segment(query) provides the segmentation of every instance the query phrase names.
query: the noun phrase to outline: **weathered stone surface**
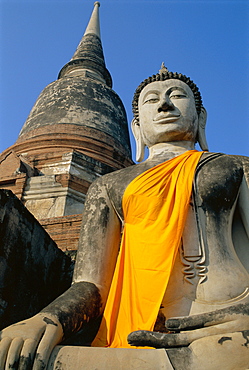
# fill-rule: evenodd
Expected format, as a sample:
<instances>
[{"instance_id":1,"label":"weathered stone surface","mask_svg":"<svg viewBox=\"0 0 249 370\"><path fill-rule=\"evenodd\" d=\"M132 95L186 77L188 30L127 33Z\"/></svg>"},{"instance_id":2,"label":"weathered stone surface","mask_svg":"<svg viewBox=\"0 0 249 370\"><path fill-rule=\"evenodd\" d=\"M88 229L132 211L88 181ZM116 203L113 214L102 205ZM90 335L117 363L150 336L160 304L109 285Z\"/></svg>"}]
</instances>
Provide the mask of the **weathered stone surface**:
<instances>
[{"instance_id":1,"label":"weathered stone surface","mask_svg":"<svg viewBox=\"0 0 249 370\"><path fill-rule=\"evenodd\" d=\"M64 293L52 302L39 313L44 316L52 314L62 325L65 340L64 343L72 345L77 344L89 346L93 340L97 332L100 323L101 313L103 307L99 288L94 284L82 281L77 283L73 283L71 287ZM66 304L69 300L70 304ZM80 298L80 306L79 303L79 296Z\"/></svg>"},{"instance_id":2,"label":"weathered stone surface","mask_svg":"<svg viewBox=\"0 0 249 370\"><path fill-rule=\"evenodd\" d=\"M47 126L60 125L60 132L64 134L64 125L67 124L73 125L75 133L80 136L87 136L88 128L96 129L100 133L108 134L119 147L123 147L121 153L125 158L130 158L130 147L126 114L122 102L115 92L102 83L80 76L71 76L56 81L46 87L40 95L20 133L18 143L29 133L33 138L38 136L37 130Z\"/></svg>"},{"instance_id":3,"label":"weathered stone surface","mask_svg":"<svg viewBox=\"0 0 249 370\"><path fill-rule=\"evenodd\" d=\"M36 161L40 176L35 176L31 177L26 180L26 185L23 190L22 198L23 202L28 209L37 219L41 219L66 216L69 215L82 213L85 199L85 195L90 185L96 178L104 173L112 171L112 168L94 159L76 151L62 154L61 157L47 156L45 164L41 157L41 163L39 163L39 154ZM53 157L56 160L52 161Z\"/></svg>"},{"instance_id":4,"label":"weathered stone surface","mask_svg":"<svg viewBox=\"0 0 249 370\"><path fill-rule=\"evenodd\" d=\"M202 369L205 370L247 370L249 367L249 347L248 343L249 337L249 332L248 331L238 331L231 333L215 335L210 337L205 337L193 342L187 347L168 349L167 353L174 369L177 370L187 370L185 369L198 370Z\"/></svg>"},{"instance_id":5,"label":"weathered stone surface","mask_svg":"<svg viewBox=\"0 0 249 370\"><path fill-rule=\"evenodd\" d=\"M72 58L62 69L59 74L58 80L50 84L42 91L35 104L19 135L18 142L27 141L27 134L31 138L41 136L41 129L50 127L55 143L57 141L55 135L56 125L60 126L59 133L69 133L65 126L71 125L75 134L82 138L81 149L84 149L84 137L92 138L88 135L89 129L95 130L95 137L101 142L101 138L102 134L108 135L114 143L113 148L113 157L115 160L115 153L121 159L121 164L130 160L131 155L126 114L123 104L118 95L111 89L112 85L111 76L105 65L104 57L100 35L99 18L98 13L99 3L95 3L94 9L86 31L77 49ZM101 152L95 151L95 154L102 154ZM109 143L106 139L103 144Z\"/></svg>"},{"instance_id":6,"label":"weathered stone surface","mask_svg":"<svg viewBox=\"0 0 249 370\"><path fill-rule=\"evenodd\" d=\"M108 87L112 87L112 80L109 71L106 69L103 51L100 36L99 11L100 2L95 2L93 11L85 32L83 37L74 54L70 62L65 65L60 72L59 77L60 78L70 73L70 74L74 73L78 70L84 71L88 73L94 74L94 79L99 79L106 83Z\"/></svg>"},{"instance_id":7,"label":"weathered stone surface","mask_svg":"<svg viewBox=\"0 0 249 370\"><path fill-rule=\"evenodd\" d=\"M92 370L108 370L112 369L119 370L133 370L137 369L146 370L174 370L166 354L165 350L147 349L123 349L101 348L78 347L66 346L57 346L54 350L50 358L48 369L59 370L73 370L77 369Z\"/></svg>"},{"instance_id":8,"label":"weathered stone surface","mask_svg":"<svg viewBox=\"0 0 249 370\"><path fill-rule=\"evenodd\" d=\"M27 180L27 184L24 190L23 197L23 201L25 205L34 216L38 219L44 218L59 217L66 215L82 213L85 197L85 193L75 190L72 185L78 185L81 189L80 185L82 184L82 190L87 188L90 184L86 187L85 182L78 179L72 179L72 176L65 174L57 175L34 177Z\"/></svg>"},{"instance_id":9,"label":"weathered stone surface","mask_svg":"<svg viewBox=\"0 0 249 370\"><path fill-rule=\"evenodd\" d=\"M69 257L65 256L63 252L59 249L35 218L9 190L0 190L0 272L0 303L1 329L10 324L28 317L36 313L63 292L70 286L73 266Z\"/></svg>"}]
</instances>

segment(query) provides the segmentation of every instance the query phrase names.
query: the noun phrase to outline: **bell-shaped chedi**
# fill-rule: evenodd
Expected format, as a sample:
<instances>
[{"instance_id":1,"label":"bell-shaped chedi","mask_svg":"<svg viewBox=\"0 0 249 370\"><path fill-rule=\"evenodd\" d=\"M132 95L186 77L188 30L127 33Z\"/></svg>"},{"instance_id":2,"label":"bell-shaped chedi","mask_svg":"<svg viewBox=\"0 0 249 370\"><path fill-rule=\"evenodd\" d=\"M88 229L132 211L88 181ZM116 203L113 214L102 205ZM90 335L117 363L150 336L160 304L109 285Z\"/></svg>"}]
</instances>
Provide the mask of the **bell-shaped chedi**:
<instances>
[{"instance_id":1,"label":"bell-shaped chedi","mask_svg":"<svg viewBox=\"0 0 249 370\"><path fill-rule=\"evenodd\" d=\"M99 3L96 1L90 20L83 37L73 57L61 70L57 80L48 85L40 94L23 127L15 144L3 152L0 157L0 188L11 189L50 233L53 238L53 231L58 235L60 228L64 232L71 225L71 234L74 230L73 225L76 216L78 230L86 192L92 181L97 177L111 171L125 167L132 164L127 121L125 109L119 97L112 89L112 80L109 72L106 68L100 36L99 17ZM68 240L64 242L55 239L62 248L68 248Z\"/></svg>"},{"instance_id":2,"label":"bell-shaped chedi","mask_svg":"<svg viewBox=\"0 0 249 370\"><path fill-rule=\"evenodd\" d=\"M126 114L122 102L116 93L111 89L112 83L110 74L106 68L100 37L98 11L100 3L96 2L91 18L85 33L72 59L60 71L58 80L47 86L41 93L21 131L17 143L16 151L23 152L28 148L30 154L38 150L48 152L48 150L67 148L77 150L114 168L121 168L130 164L130 147L128 134Z\"/></svg>"}]
</instances>

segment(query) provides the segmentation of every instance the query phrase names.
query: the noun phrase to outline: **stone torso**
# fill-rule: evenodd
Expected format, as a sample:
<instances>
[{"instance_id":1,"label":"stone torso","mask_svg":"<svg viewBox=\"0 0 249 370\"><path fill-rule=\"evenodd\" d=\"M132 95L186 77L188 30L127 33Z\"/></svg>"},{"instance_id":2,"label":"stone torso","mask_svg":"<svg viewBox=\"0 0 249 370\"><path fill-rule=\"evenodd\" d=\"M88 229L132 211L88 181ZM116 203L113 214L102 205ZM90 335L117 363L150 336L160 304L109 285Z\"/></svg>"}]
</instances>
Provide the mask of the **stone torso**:
<instances>
[{"instance_id":1,"label":"stone torso","mask_svg":"<svg viewBox=\"0 0 249 370\"><path fill-rule=\"evenodd\" d=\"M196 171L193 194L187 222L183 237L183 242L178 254L162 304L159 316L172 317L206 312L249 300L249 275L238 256L236 252L232 238L232 225L239 193L244 173L241 157L204 153ZM146 162L111 174L106 176L106 188L111 201L120 219L123 219L121 202L123 193L128 184L138 175L156 164Z\"/></svg>"},{"instance_id":2,"label":"stone torso","mask_svg":"<svg viewBox=\"0 0 249 370\"><path fill-rule=\"evenodd\" d=\"M232 226L241 184L243 177L243 170L239 158L228 156L222 156L213 159L198 168L195 180L195 186L190 213L192 213L192 221L196 222L196 227L191 226L191 231L185 229L185 233L191 233L190 237L183 238L183 242L178 254L171 277L162 305L162 311L166 317L181 316L211 311L238 303L243 303L249 300L249 275L238 256L232 237Z\"/></svg>"}]
</instances>

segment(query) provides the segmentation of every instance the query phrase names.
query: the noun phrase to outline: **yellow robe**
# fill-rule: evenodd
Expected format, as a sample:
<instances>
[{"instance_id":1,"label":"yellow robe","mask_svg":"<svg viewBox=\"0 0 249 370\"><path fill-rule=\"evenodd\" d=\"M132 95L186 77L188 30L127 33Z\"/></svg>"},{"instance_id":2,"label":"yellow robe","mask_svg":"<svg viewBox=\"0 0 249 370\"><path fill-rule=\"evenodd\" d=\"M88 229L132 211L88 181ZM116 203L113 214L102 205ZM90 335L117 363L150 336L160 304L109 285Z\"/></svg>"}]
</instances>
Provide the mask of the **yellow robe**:
<instances>
[{"instance_id":1,"label":"yellow robe","mask_svg":"<svg viewBox=\"0 0 249 370\"><path fill-rule=\"evenodd\" d=\"M127 336L130 332L138 330L153 330L174 262L176 254L180 244L191 195L194 173L202 152L192 150L147 170L132 181L125 190L122 203L125 221L120 250L100 329L92 345L97 346L131 348L127 342Z\"/></svg>"}]
</instances>

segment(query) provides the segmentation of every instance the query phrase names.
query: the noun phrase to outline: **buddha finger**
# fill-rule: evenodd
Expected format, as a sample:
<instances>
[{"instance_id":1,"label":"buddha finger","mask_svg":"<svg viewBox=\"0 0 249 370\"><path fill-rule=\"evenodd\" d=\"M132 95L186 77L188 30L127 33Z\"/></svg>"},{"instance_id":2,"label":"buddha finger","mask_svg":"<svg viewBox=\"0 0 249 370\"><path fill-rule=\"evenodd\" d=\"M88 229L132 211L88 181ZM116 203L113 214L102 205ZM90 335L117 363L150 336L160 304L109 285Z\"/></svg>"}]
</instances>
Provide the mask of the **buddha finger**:
<instances>
[{"instance_id":1,"label":"buddha finger","mask_svg":"<svg viewBox=\"0 0 249 370\"><path fill-rule=\"evenodd\" d=\"M50 355L55 345L61 341L63 336L63 331L61 326L54 325L50 324L51 325L48 325L44 334L37 349L37 353L35 357L33 368L33 370L42 370L46 368Z\"/></svg>"},{"instance_id":2,"label":"buddha finger","mask_svg":"<svg viewBox=\"0 0 249 370\"><path fill-rule=\"evenodd\" d=\"M235 320L240 316L241 318L248 317L248 306L244 304L239 304L237 305L228 307L223 309L217 310L211 312L189 316L177 318L173 318L166 320L165 325L168 330L175 331L186 330L205 327L222 323Z\"/></svg>"},{"instance_id":3,"label":"buddha finger","mask_svg":"<svg viewBox=\"0 0 249 370\"><path fill-rule=\"evenodd\" d=\"M184 346L190 344L189 339L186 333L180 334L167 334L156 332L147 331L143 330L139 330L131 333L128 336L128 343L133 346L139 346L137 347L144 346L148 347L146 346L157 348L167 348L180 346Z\"/></svg>"},{"instance_id":4,"label":"buddha finger","mask_svg":"<svg viewBox=\"0 0 249 370\"><path fill-rule=\"evenodd\" d=\"M21 337L17 337L13 339L9 347L9 349L6 361L5 369L12 369L17 368L17 363L18 365L20 353L23 345L24 340Z\"/></svg>"},{"instance_id":5,"label":"buddha finger","mask_svg":"<svg viewBox=\"0 0 249 370\"><path fill-rule=\"evenodd\" d=\"M5 363L7 356L8 350L12 341L12 338L8 337L4 337L6 338L1 339L0 344L0 369L4 369L5 365Z\"/></svg>"},{"instance_id":6,"label":"buddha finger","mask_svg":"<svg viewBox=\"0 0 249 370\"><path fill-rule=\"evenodd\" d=\"M220 324L203 328L193 330L189 331L184 331L177 334L173 334L172 339L171 337L167 338L167 342L170 347L187 345L199 339L206 337L218 335L225 335L229 333L233 333L245 330L249 323L243 320L236 320L227 322ZM168 334L170 337L172 334Z\"/></svg>"},{"instance_id":7,"label":"buddha finger","mask_svg":"<svg viewBox=\"0 0 249 370\"><path fill-rule=\"evenodd\" d=\"M194 341L202 338L216 335L220 335L237 332L245 330L246 326L248 327L248 321L242 320L232 320L234 321L227 322L220 324L203 328L193 330L189 331L185 331L175 334L166 334L167 337L164 340L165 348L181 346L185 346L188 345Z\"/></svg>"},{"instance_id":8,"label":"buddha finger","mask_svg":"<svg viewBox=\"0 0 249 370\"><path fill-rule=\"evenodd\" d=\"M176 333L169 333L169 334L147 331L142 330L133 332L129 334L128 339L128 343L133 346L147 346L157 348L167 348L183 346L187 346L194 341L205 337L220 334L226 334L230 332L236 332L243 329L239 328L238 327L239 322L235 320L230 322L208 327L184 332ZM244 322L240 325L243 327L245 323Z\"/></svg>"},{"instance_id":9,"label":"buddha finger","mask_svg":"<svg viewBox=\"0 0 249 370\"><path fill-rule=\"evenodd\" d=\"M30 339L26 339L23 345L23 347L20 356L20 360L18 370L28 370L32 369L33 360L37 345L37 340Z\"/></svg>"}]
</instances>

